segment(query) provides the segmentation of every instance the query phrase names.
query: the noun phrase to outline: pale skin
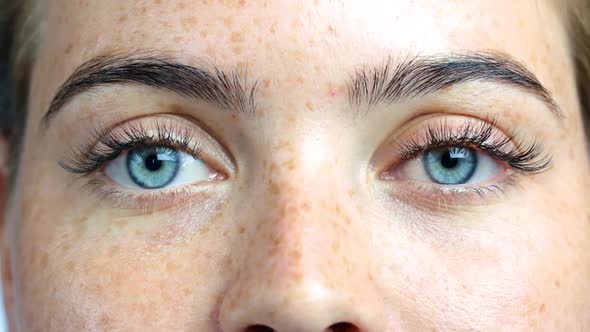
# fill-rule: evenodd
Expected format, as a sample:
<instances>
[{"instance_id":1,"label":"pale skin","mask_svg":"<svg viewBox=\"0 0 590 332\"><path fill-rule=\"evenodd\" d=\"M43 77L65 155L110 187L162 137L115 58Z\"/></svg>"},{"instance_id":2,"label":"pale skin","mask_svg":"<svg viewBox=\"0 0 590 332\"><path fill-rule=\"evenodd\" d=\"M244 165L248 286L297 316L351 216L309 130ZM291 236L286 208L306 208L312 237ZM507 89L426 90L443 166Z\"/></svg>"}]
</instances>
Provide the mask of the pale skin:
<instances>
[{"instance_id":1,"label":"pale skin","mask_svg":"<svg viewBox=\"0 0 590 332\"><path fill-rule=\"evenodd\" d=\"M208 1L61 1L47 3L33 75L26 134L15 189L7 200L3 230L3 282L11 329L20 331L270 331L356 331L587 331L590 325L590 169L561 6L549 0L495 1ZM384 178L382 174L400 161L391 143L401 141L432 119L494 118L506 133L515 130L526 140L539 142L552 161L549 168L535 174L520 174L497 194L443 199L416 189L415 181ZM217 180L182 184L183 194L159 193L146 202L131 195L111 197L85 187L90 177L79 178L58 165L81 144L90 140L97 123L112 128L129 121L151 121L155 118L188 128L203 140L203 158L223 174ZM234 113L203 101L140 84L110 84L74 96L44 128L41 120L57 90L79 65L100 54L159 51L187 65L213 64L224 70L246 70L250 79L259 81L255 113ZM549 92L561 115L535 95L509 84L473 81L400 102L379 104L361 116L350 107L347 83L356 69L410 56L482 51L504 53L525 66Z\"/></svg>"}]
</instances>

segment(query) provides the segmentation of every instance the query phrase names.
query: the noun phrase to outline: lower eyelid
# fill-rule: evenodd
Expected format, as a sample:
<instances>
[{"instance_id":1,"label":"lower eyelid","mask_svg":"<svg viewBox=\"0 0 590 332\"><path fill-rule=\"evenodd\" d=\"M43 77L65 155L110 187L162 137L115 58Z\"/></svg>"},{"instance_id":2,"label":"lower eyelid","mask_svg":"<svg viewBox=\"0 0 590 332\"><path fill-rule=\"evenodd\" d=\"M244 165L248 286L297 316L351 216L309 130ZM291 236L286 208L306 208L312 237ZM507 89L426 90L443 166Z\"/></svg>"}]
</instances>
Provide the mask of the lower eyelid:
<instances>
[{"instance_id":1,"label":"lower eyelid","mask_svg":"<svg viewBox=\"0 0 590 332\"><path fill-rule=\"evenodd\" d=\"M472 186L452 187L454 186L443 186L436 184L424 183L408 180L401 181L395 184L385 182L384 189L394 200L424 212L437 214L440 213L455 213L464 212L468 209L482 207L488 208L503 201L519 183L519 175L511 172L495 183Z\"/></svg>"}]
</instances>

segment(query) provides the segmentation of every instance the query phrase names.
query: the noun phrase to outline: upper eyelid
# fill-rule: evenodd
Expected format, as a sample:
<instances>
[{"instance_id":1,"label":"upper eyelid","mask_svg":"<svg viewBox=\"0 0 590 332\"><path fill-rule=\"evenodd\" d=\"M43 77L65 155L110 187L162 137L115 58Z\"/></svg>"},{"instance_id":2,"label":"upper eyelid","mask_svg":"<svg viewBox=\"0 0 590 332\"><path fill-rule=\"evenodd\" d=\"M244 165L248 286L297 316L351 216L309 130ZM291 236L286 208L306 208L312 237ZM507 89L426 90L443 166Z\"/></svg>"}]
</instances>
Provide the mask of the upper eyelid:
<instances>
[{"instance_id":1,"label":"upper eyelid","mask_svg":"<svg viewBox=\"0 0 590 332\"><path fill-rule=\"evenodd\" d=\"M222 152L217 154L224 158L224 164L231 164L229 171L233 171L234 165L230 157L226 155L224 147L214 138L196 124L191 123L192 131L185 125L176 124L176 120L168 118L158 118L146 117L131 120L114 126L108 129L99 129L94 131L93 138L72 149L67 157L59 161L60 166L70 172L84 174L94 171L105 163L119 156L119 154L145 142L152 145L167 145L183 151L213 164L217 170L224 169L216 159L211 157L203 158L202 152L203 146L218 145ZM141 121L148 121L148 125L144 125ZM206 151L211 154L216 151ZM201 134L194 133L201 130Z\"/></svg>"},{"instance_id":2,"label":"upper eyelid","mask_svg":"<svg viewBox=\"0 0 590 332\"><path fill-rule=\"evenodd\" d=\"M550 168L552 156L540 142L531 138L526 139L514 130L508 134L502 130L498 120L492 117L485 117L481 119L470 117L462 119L459 126L450 126L447 120L448 116L461 118L464 116L450 115L442 116L442 120L437 116L432 119L427 119L425 124L421 123L409 136L394 137L395 140L390 143L402 161L417 157L421 153L430 148L459 144L451 138L456 137L469 141L478 148L491 154L497 159L504 160L518 170L528 173L542 172ZM429 127L436 126L438 130L430 131ZM483 131L487 133L487 137L481 137ZM432 140L438 140L438 144L433 144ZM488 138L494 137L495 141ZM429 138L429 134L435 136ZM407 158L401 158L405 154Z\"/></svg>"}]
</instances>

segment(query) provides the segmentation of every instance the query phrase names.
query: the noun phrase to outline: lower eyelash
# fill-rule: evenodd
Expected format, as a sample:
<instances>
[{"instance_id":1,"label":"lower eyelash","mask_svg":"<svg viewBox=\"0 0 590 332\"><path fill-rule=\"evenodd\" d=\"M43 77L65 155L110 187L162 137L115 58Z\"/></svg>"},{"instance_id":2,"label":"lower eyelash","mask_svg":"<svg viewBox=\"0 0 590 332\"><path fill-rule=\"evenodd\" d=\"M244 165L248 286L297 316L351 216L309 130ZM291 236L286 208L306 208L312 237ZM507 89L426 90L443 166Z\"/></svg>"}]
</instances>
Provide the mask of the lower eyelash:
<instances>
[{"instance_id":1,"label":"lower eyelash","mask_svg":"<svg viewBox=\"0 0 590 332\"><path fill-rule=\"evenodd\" d=\"M109 180L101 179L91 179L83 184L82 189L96 195L105 201L110 201L116 208L138 210L143 215L169 208L177 206L186 200L191 199L202 201L211 196L210 190L205 189L206 185L200 186L179 186L166 190L166 189L150 191L137 191L123 190L108 183Z\"/></svg>"},{"instance_id":2,"label":"lower eyelash","mask_svg":"<svg viewBox=\"0 0 590 332\"><path fill-rule=\"evenodd\" d=\"M526 173L536 173L544 171L549 168L551 161L550 155L546 154L541 144L537 142L526 143L522 140L513 141L509 138L516 137L513 132L510 136L500 133L495 120L480 120L468 119L460 126L454 129L444 120L431 124L415 138L399 144L401 159L406 160L415 158L432 149L455 146L471 148L475 148L488 153L497 160L504 161L514 169Z\"/></svg>"},{"instance_id":3,"label":"lower eyelash","mask_svg":"<svg viewBox=\"0 0 590 332\"><path fill-rule=\"evenodd\" d=\"M460 212L471 207L479 205L483 203L489 205L495 202L501 202L503 197L512 189L519 186L518 175L513 173L508 175L499 182L492 184L461 187L450 187L433 184L417 184L408 182L408 186L401 186L398 192L392 195L397 199L406 204L410 205L416 209L431 213L434 211L444 213L449 213Z\"/></svg>"},{"instance_id":4,"label":"lower eyelash","mask_svg":"<svg viewBox=\"0 0 590 332\"><path fill-rule=\"evenodd\" d=\"M135 122L121 125L117 128L105 131L101 129L95 130L90 144L84 144L73 150L67 161L59 161L61 167L70 172L83 175L89 174L99 169L106 163L117 158L126 151L145 146L156 146L167 147L184 151L192 155L197 159L201 152L190 130L165 122L157 122L157 119L153 124L154 130L147 129L143 124Z\"/></svg>"}]
</instances>

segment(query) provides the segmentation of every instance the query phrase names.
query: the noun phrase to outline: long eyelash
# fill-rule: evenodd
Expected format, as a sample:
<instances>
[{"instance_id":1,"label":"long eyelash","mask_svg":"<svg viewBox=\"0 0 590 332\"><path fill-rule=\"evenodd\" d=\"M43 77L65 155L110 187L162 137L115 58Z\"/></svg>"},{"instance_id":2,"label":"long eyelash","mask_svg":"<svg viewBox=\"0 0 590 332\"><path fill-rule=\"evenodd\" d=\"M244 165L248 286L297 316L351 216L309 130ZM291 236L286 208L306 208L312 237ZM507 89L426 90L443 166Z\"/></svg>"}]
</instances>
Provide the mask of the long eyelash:
<instances>
[{"instance_id":1,"label":"long eyelash","mask_svg":"<svg viewBox=\"0 0 590 332\"><path fill-rule=\"evenodd\" d=\"M195 158L199 157L201 150L197 145L191 131L185 128L177 127L172 124L164 122L164 123L157 122L148 129L141 123L134 122L125 124L113 130L108 130L96 129L89 144L84 144L74 149L68 161L59 161L61 167L70 172L84 175L89 174L100 168L106 163L117 158L124 152L138 148L150 146L168 147L189 153Z\"/></svg>"},{"instance_id":2,"label":"long eyelash","mask_svg":"<svg viewBox=\"0 0 590 332\"><path fill-rule=\"evenodd\" d=\"M402 161L412 159L432 149L454 146L477 148L490 154L493 158L505 162L513 168L524 173L538 173L547 169L551 163L551 156L545 153L541 144L535 141L527 144L522 140L517 139L515 141L509 137L518 137L513 132L507 136L499 133L496 120L491 119L484 121L467 120L458 128L453 128L444 120L430 125L425 129L425 133L400 144Z\"/></svg>"}]
</instances>

